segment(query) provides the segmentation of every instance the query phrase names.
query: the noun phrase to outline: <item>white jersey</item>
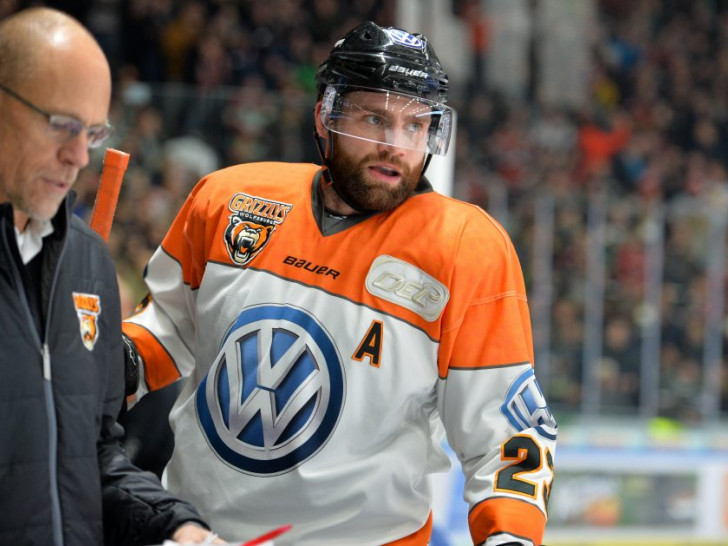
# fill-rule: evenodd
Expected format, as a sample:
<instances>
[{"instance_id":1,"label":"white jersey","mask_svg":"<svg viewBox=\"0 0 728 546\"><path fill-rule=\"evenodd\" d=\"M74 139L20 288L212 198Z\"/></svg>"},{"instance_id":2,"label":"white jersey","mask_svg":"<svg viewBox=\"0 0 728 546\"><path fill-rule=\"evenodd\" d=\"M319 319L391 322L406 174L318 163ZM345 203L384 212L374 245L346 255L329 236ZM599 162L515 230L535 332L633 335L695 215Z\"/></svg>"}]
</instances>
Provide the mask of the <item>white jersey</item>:
<instances>
[{"instance_id":1,"label":"white jersey","mask_svg":"<svg viewBox=\"0 0 728 546\"><path fill-rule=\"evenodd\" d=\"M244 540L286 523L294 527L275 544L428 544L432 522L429 474L447 470L449 463L441 448L442 430L462 463L473 542L499 545L514 539L523 544L540 544L546 520L546 504L552 479L556 427L533 374L530 323L521 269L510 239L501 227L480 208L419 188L418 193L393 211L345 220L327 234L317 191L317 165L261 163L231 167L208 176L194 189L147 268L146 279L151 297L124 326L145 361L143 390L159 388L184 375L189 377L170 415L176 447L164 475L168 488L195 504L216 532L228 540Z\"/></svg>"}]
</instances>

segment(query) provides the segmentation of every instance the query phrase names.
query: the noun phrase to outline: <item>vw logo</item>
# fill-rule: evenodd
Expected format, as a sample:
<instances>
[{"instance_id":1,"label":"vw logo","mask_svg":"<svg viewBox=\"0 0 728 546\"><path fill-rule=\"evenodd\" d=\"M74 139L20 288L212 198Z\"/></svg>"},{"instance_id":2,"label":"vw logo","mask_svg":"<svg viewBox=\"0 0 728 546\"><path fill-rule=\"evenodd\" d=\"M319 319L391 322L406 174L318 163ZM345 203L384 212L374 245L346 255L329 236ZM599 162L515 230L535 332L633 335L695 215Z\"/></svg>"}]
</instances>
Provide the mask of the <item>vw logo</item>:
<instances>
[{"instance_id":1,"label":"vw logo","mask_svg":"<svg viewBox=\"0 0 728 546\"><path fill-rule=\"evenodd\" d=\"M387 31L390 37L394 42L407 47L419 49L424 49L424 42L418 38L413 35L401 30L397 29L390 29Z\"/></svg>"},{"instance_id":2,"label":"vw logo","mask_svg":"<svg viewBox=\"0 0 728 546\"><path fill-rule=\"evenodd\" d=\"M201 427L212 449L228 464L246 473L261 475L272 475L284 473L296 467L317 453L326 443L336 427L344 405L344 372L341 359L331 338L319 322L304 310L290 306L265 305L245 309L236 319L227 332L215 361L196 391L196 406Z\"/></svg>"},{"instance_id":3,"label":"vw logo","mask_svg":"<svg viewBox=\"0 0 728 546\"><path fill-rule=\"evenodd\" d=\"M555 441L557 426L553 415L547 406L545 398L536 378L533 368L529 368L520 374L511 385L506 395L506 399L500 409L503 414L517 431L522 431L528 428L534 428L541 436Z\"/></svg>"}]
</instances>

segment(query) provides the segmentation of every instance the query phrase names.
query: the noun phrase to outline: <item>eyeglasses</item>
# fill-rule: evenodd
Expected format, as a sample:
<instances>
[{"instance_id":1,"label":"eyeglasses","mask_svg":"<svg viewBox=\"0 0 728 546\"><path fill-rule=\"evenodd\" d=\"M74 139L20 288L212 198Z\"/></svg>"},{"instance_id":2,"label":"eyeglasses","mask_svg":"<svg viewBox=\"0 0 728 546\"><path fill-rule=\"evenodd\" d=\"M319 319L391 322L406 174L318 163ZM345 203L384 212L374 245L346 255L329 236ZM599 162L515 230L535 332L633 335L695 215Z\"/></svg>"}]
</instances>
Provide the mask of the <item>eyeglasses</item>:
<instances>
[{"instance_id":1,"label":"eyeglasses","mask_svg":"<svg viewBox=\"0 0 728 546\"><path fill-rule=\"evenodd\" d=\"M87 135L89 148L97 148L103 145L113 132L113 127L107 123L88 126L74 117L58 114L52 114L44 110L22 97L12 90L4 85L0 84L0 89L32 110L46 117L48 121L47 134L59 143L66 143L77 137L84 130Z\"/></svg>"}]
</instances>

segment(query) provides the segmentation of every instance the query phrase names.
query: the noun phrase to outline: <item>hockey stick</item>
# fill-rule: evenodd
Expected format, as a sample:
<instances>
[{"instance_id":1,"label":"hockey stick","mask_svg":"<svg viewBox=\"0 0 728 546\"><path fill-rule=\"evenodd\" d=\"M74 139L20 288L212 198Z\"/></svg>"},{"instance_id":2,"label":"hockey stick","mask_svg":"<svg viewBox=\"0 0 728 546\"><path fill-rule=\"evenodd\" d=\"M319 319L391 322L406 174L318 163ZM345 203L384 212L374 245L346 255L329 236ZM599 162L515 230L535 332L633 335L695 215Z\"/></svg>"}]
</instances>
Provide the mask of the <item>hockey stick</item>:
<instances>
[{"instance_id":1,"label":"hockey stick","mask_svg":"<svg viewBox=\"0 0 728 546\"><path fill-rule=\"evenodd\" d=\"M129 154L112 148L107 148L104 157L101 177L95 200L90 223L91 228L106 241L108 240L123 177L128 165Z\"/></svg>"}]
</instances>

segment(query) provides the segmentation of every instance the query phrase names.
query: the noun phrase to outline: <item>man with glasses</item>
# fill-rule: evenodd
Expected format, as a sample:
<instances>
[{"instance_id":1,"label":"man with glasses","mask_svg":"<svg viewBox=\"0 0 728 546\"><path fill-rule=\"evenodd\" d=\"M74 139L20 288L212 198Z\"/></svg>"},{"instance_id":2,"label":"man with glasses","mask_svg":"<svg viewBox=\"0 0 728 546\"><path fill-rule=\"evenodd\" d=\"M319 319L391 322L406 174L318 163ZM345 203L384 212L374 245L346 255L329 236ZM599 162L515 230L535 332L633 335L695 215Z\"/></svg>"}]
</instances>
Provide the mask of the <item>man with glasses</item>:
<instances>
[{"instance_id":1,"label":"man with glasses","mask_svg":"<svg viewBox=\"0 0 728 546\"><path fill-rule=\"evenodd\" d=\"M449 81L426 37L365 22L340 39L318 71L319 100L315 108L315 136L323 165L274 163L239 165L210 174L195 187L145 271L150 294L139 312L125 322L124 330L136 346L143 379L138 395L188 375L170 416L176 445L165 472L169 488L192 501L224 537L244 538L281 524L293 525L275 544L317 545L370 544L427 545L433 521L429 475L446 470L450 463L442 447L442 428L463 467L472 541L489 546L542 544L557 429L534 375L531 330L523 278L516 253L506 232L480 208L435 193L424 174L432 155L447 152L454 113L446 104Z\"/></svg>"},{"instance_id":2,"label":"man with glasses","mask_svg":"<svg viewBox=\"0 0 728 546\"><path fill-rule=\"evenodd\" d=\"M187 542L200 542L212 536L193 507L167 493L153 474L140 471L131 464L119 444L123 431L116 421L125 393L119 294L113 262L101 238L72 213L73 198L69 193L78 173L89 161L89 148L102 146L112 131L107 119L111 92L111 77L107 60L95 40L77 21L58 11L38 8L20 12L0 22L0 310L0 540L0 544L69 546L111 544L135 545L159 543L170 537Z\"/></svg>"},{"instance_id":3,"label":"man with glasses","mask_svg":"<svg viewBox=\"0 0 728 546\"><path fill-rule=\"evenodd\" d=\"M88 142L87 147L93 149L101 147L108 139L113 131L113 127L107 122L102 123L88 127L82 122L71 116L60 114L51 114L19 95L7 86L0 84L0 90L14 98L32 110L43 116L48 120L47 133L50 138L60 143L66 143L71 141L85 131L88 138Z\"/></svg>"}]
</instances>

